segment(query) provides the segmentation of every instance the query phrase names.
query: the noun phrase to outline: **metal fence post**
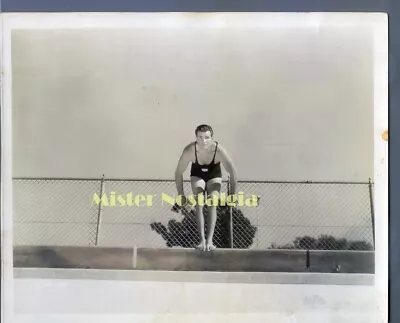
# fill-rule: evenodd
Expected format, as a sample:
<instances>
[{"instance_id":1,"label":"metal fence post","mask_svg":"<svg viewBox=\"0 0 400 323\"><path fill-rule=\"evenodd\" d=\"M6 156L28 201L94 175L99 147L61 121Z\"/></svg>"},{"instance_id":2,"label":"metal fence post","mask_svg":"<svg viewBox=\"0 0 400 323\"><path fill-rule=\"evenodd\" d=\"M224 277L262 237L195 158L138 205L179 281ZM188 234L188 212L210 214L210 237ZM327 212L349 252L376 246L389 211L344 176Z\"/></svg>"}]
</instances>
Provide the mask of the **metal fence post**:
<instances>
[{"instance_id":1,"label":"metal fence post","mask_svg":"<svg viewBox=\"0 0 400 323\"><path fill-rule=\"evenodd\" d=\"M98 211L97 220L96 234L95 243L96 247L98 245L99 237L100 220L102 208L102 198L104 186L104 173L101 180L100 193L100 199Z\"/></svg>"},{"instance_id":2,"label":"metal fence post","mask_svg":"<svg viewBox=\"0 0 400 323\"><path fill-rule=\"evenodd\" d=\"M374 208L373 199L373 195L372 182L370 177L369 180L368 185L369 189L370 203L371 219L372 225L373 243L374 248L375 250L375 223Z\"/></svg>"},{"instance_id":3,"label":"metal fence post","mask_svg":"<svg viewBox=\"0 0 400 323\"><path fill-rule=\"evenodd\" d=\"M233 213L232 206L229 206L229 212L230 220L229 218L230 232L230 248L233 248ZM230 190L230 176L228 176L228 180L227 185L228 197L231 193Z\"/></svg>"}]
</instances>

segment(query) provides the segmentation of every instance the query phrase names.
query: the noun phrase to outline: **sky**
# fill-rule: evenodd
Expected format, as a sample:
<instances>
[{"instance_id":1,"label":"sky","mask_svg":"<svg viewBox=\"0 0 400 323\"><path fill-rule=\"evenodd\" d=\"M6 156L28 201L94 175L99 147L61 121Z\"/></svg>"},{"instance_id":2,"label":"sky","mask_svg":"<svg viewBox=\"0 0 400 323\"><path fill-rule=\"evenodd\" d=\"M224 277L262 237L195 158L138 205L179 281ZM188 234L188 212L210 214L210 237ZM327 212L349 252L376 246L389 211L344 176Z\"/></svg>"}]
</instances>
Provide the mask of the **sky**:
<instances>
[{"instance_id":1,"label":"sky","mask_svg":"<svg viewBox=\"0 0 400 323\"><path fill-rule=\"evenodd\" d=\"M193 27L169 29L150 28L115 30L14 30L12 39L13 117L13 177L95 177L147 179L172 179L178 159L184 146L195 139L194 130L199 123L210 123L215 131L215 137L231 156L237 168L240 180L302 180L367 181L373 174L373 77L372 34L368 28L346 27L295 28L207 28Z\"/></svg>"}]
</instances>

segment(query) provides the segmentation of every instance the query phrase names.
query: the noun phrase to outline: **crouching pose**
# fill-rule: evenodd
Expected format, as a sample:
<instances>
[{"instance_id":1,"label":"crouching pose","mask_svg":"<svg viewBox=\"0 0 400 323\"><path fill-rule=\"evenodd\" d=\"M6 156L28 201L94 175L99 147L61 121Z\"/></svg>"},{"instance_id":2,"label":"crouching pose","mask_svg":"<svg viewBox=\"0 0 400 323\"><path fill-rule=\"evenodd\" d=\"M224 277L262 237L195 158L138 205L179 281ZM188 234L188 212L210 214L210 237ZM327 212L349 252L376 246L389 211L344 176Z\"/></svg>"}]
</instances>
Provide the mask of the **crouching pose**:
<instances>
[{"instance_id":1,"label":"crouching pose","mask_svg":"<svg viewBox=\"0 0 400 323\"><path fill-rule=\"evenodd\" d=\"M219 198L222 182L221 163L230 176L230 194L236 194L237 178L237 173L232 161L225 149L217 142L213 138L213 129L208 125L200 125L195 129L196 141L192 142L185 147L179 159L175 174L175 179L178 195L181 195L183 204L187 200L184 193L183 182L183 174L186 170L189 164L192 163L190 175L192 189L194 197L203 201L209 198L214 201ZM203 203L196 203L196 215L200 239L200 243L196 248L206 251L210 251L216 248L213 244L213 238L217 215L217 207L214 202L209 208L209 216L207 238L205 236L204 230Z\"/></svg>"}]
</instances>

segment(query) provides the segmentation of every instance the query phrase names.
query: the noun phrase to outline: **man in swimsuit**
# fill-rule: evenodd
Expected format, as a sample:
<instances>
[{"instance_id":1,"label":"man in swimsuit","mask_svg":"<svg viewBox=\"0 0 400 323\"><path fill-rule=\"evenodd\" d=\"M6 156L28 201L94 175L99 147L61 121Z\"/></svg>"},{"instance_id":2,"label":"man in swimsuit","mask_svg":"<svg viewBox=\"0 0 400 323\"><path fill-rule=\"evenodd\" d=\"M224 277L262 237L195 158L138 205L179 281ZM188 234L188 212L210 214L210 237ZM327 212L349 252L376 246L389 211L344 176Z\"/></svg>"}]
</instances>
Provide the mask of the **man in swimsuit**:
<instances>
[{"instance_id":1,"label":"man in swimsuit","mask_svg":"<svg viewBox=\"0 0 400 323\"><path fill-rule=\"evenodd\" d=\"M187 200L184 193L183 182L183 174L186 170L189 163L192 163L190 176L192 189L194 197L206 194L212 200L218 199L221 190L222 180L221 163L230 175L230 194L236 194L237 177L237 173L232 161L224 148L217 142L213 140L213 129L208 125L199 125L195 130L196 140L185 147L179 160L175 173L175 179L178 195L182 195L184 204ZM200 243L197 248L207 252L217 248L212 244L217 215L216 205L209 206L209 228L207 238L205 238L204 227L203 206L196 202L196 215L200 239ZM206 197L201 199L205 201Z\"/></svg>"}]
</instances>

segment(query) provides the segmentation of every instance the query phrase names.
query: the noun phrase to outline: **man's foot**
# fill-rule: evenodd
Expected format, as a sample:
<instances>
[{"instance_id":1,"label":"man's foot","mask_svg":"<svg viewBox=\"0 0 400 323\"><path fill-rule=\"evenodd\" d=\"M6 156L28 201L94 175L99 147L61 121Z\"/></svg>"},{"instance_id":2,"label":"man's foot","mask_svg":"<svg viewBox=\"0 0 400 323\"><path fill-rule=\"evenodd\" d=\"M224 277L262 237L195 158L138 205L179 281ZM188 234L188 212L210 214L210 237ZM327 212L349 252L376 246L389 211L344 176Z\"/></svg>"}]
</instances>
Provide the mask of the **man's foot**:
<instances>
[{"instance_id":1,"label":"man's foot","mask_svg":"<svg viewBox=\"0 0 400 323\"><path fill-rule=\"evenodd\" d=\"M206 243L204 242L200 242L200 243L197 247L196 245L196 249L203 251L206 251Z\"/></svg>"},{"instance_id":2,"label":"man's foot","mask_svg":"<svg viewBox=\"0 0 400 323\"><path fill-rule=\"evenodd\" d=\"M212 251L216 249L217 249L217 247L211 243L207 243L206 248L207 251Z\"/></svg>"}]
</instances>

